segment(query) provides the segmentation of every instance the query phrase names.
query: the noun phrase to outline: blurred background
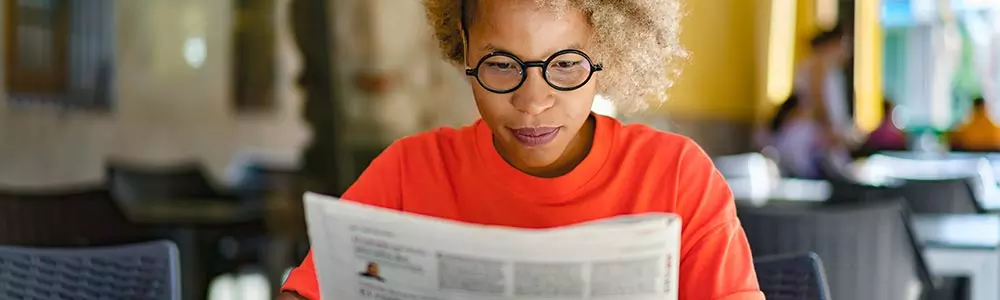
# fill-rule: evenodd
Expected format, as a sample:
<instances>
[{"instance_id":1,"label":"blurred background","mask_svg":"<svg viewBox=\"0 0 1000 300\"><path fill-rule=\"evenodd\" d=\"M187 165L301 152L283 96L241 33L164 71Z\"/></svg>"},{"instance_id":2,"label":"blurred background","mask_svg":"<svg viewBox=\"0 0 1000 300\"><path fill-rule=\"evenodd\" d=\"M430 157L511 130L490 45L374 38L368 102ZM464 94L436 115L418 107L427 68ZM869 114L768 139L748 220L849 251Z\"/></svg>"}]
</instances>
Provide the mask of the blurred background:
<instances>
[{"instance_id":1,"label":"blurred background","mask_svg":"<svg viewBox=\"0 0 1000 300\"><path fill-rule=\"evenodd\" d=\"M32 295L53 285L24 274L70 272L61 261L37 257L104 257L89 262L91 281L65 282L59 288L98 283L104 288L155 293L181 293L184 299L270 299L290 267L297 265L308 249L300 197L305 190L338 196L382 149L397 138L440 126L461 126L478 118L469 86L459 70L441 59L418 0L4 0L0 8L3 42L0 52L0 130L0 295ZM692 54L667 103L643 113L623 114L598 96L594 111L690 136L706 149L731 185L755 256L762 285L771 299L907 299L1000 299L1000 74L1000 0L687 0L682 41ZM18 263L20 257L34 257L31 265Z\"/></svg>"}]
</instances>

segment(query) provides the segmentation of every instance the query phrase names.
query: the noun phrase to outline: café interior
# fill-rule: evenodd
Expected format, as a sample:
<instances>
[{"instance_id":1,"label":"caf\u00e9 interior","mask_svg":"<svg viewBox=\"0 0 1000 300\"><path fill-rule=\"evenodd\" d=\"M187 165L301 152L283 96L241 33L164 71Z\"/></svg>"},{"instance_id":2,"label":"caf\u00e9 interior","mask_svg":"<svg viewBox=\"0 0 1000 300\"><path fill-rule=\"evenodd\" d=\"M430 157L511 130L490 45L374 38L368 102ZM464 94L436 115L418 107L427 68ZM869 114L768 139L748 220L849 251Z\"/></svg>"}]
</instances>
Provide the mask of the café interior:
<instances>
[{"instance_id":1,"label":"caf\u00e9 interior","mask_svg":"<svg viewBox=\"0 0 1000 300\"><path fill-rule=\"evenodd\" d=\"M440 56L419 0L4 0L0 8L4 37L0 53L0 144L0 299L54 299L84 290L91 294L74 299L273 299L287 274L309 251L309 238L302 201L304 191L339 196L386 146L401 137L443 126L463 126L479 118L466 77ZM593 112L691 137L710 155L730 187L754 256L760 286L769 299L935 300L939 299L1000 300L1000 0L680 0L686 12L680 41L691 53L663 105L641 112L623 112L598 95ZM799 105L806 96L824 98L822 121ZM819 72L812 70L818 60L837 61ZM833 123L828 134L817 133L817 122ZM69 257L86 260L85 266L65 267ZM809 93L819 85L826 93Z\"/></svg>"}]
</instances>

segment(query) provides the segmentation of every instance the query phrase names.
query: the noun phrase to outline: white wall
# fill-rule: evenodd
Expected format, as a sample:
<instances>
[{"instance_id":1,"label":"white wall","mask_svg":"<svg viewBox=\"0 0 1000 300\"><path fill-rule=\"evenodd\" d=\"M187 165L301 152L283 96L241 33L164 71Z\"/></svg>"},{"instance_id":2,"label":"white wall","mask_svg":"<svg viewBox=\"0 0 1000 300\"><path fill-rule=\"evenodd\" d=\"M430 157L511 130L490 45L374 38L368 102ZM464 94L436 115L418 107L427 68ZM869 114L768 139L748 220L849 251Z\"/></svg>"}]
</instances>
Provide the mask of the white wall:
<instances>
[{"instance_id":1,"label":"white wall","mask_svg":"<svg viewBox=\"0 0 1000 300\"><path fill-rule=\"evenodd\" d=\"M8 106L7 101L0 101L0 185L37 186L97 181L102 179L105 157L119 157L157 163L196 159L206 164L214 176L223 177L226 166L236 151L248 147L295 156L310 136L300 118L301 97L293 81L301 63L287 24L285 10L288 0L276 0L281 4L276 21L279 25L279 75L276 83L279 103L275 112L261 115L237 115L231 110L230 85L230 45L232 17L231 2L226 0L116 0L117 38L117 97L114 111L102 114L59 111L49 107L24 108ZM192 67L185 60L182 47L188 38L203 38L207 49L205 61L200 67Z\"/></svg>"}]
</instances>

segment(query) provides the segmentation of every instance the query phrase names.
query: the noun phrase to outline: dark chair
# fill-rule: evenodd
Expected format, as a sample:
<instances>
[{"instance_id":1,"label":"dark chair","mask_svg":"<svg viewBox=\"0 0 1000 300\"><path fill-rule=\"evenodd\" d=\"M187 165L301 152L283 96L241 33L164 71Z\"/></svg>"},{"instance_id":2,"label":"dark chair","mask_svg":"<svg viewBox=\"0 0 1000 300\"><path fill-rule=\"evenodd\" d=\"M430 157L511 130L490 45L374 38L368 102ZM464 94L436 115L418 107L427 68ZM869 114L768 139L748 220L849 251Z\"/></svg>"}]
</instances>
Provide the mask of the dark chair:
<instances>
[{"instance_id":1,"label":"dark chair","mask_svg":"<svg viewBox=\"0 0 1000 300\"><path fill-rule=\"evenodd\" d=\"M867 199L884 199L898 197L900 193L899 189L902 185L902 181L879 185L875 185L858 182L852 179L839 179L830 181L832 193L827 201L829 203L855 203Z\"/></svg>"},{"instance_id":2,"label":"dark chair","mask_svg":"<svg viewBox=\"0 0 1000 300\"><path fill-rule=\"evenodd\" d=\"M772 300L826 300L830 299L822 262L816 253L809 252L802 254L773 255L754 258L754 264L759 284L767 299Z\"/></svg>"},{"instance_id":3,"label":"dark chair","mask_svg":"<svg viewBox=\"0 0 1000 300\"><path fill-rule=\"evenodd\" d=\"M970 184L971 178L957 178L953 179L927 180L907 180L897 189L898 195L906 199L913 212L918 213L977 213L985 211L977 201L973 190Z\"/></svg>"},{"instance_id":4,"label":"dark chair","mask_svg":"<svg viewBox=\"0 0 1000 300\"><path fill-rule=\"evenodd\" d=\"M177 247L167 240L116 246L75 248L39 248L15 246L0 246L0 297L7 299L130 299L175 300L181 299L180 292Z\"/></svg>"},{"instance_id":5,"label":"dark chair","mask_svg":"<svg viewBox=\"0 0 1000 300\"><path fill-rule=\"evenodd\" d=\"M93 246L128 243L145 240L151 237L145 228L129 221L114 201L107 189L102 185L71 187L50 187L39 190L27 190L23 188L0 187L0 244L5 245L60 247L72 246Z\"/></svg>"},{"instance_id":6,"label":"dark chair","mask_svg":"<svg viewBox=\"0 0 1000 300\"><path fill-rule=\"evenodd\" d=\"M823 258L831 297L836 299L871 300L905 300L930 293L935 287L908 222L908 213L904 200L883 200L839 205L770 205L759 208L740 208L738 212L754 255L762 256L795 253L814 252Z\"/></svg>"},{"instance_id":7,"label":"dark chair","mask_svg":"<svg viewBox=\"0 0 1000 300\"><path fill-rule=\"evenodd\" d=\"M842 180L833 182L833 194L830 199L831 203L854 202L865 199L901 198L906 200L910 209L916 213L977 213L985 211L970 184L971 178L955 178L953 179L919 180L912 179L902 180L888 186L874 186Z\"/></svg>"},{"instance_id":8,"label":"dark chair","mask_svg":"<svg viewBox=\"0 0 1000 300\"><path fill-rule=\"evenodd\" d=\"M199 163L193 162L184 162L167 165L151 165L121 160L113 160L108 163L107 172L107 179L112 190L117 198L130 201L167 201L175 199L189 199L238 200L233 194L218 186L207 176Z\"/></svg>"}]
</instances>

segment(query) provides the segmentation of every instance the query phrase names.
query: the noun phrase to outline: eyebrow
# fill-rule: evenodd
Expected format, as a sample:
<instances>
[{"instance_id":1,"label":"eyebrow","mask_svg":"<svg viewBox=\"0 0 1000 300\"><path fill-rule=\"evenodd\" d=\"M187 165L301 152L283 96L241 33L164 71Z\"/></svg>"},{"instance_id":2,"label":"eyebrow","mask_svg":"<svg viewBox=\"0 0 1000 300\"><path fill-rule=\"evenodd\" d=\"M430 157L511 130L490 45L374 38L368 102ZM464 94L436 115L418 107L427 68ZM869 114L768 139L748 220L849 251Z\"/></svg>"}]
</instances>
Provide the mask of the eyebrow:
<instances>
[{"instance_id":1,"label":"eyebrow","mask_svg":"<svg viewBox=\"0 0 1000 300\"><path fill-rule=\"evenodd\" d=\"M502 49L491 43L487 43L482 49L483 50L490 53L497 52L509 52Z\"/></svg>"},{"instance_id":2,"label":"eyebrow","mask_svg":"<svg viewBox=\"0 0 1000 300\"><path fill-rule=\"evenodd\" d=\"M514 54L513 52L497 46L491 43L488 43L481 49L489 53L503 52L507 53ZM579 43L574 43L566 47L558 49L550 49L548 56L556 52L569 49L578 50L582 51L583 46Z\"/></svg>"}]
</instances>

